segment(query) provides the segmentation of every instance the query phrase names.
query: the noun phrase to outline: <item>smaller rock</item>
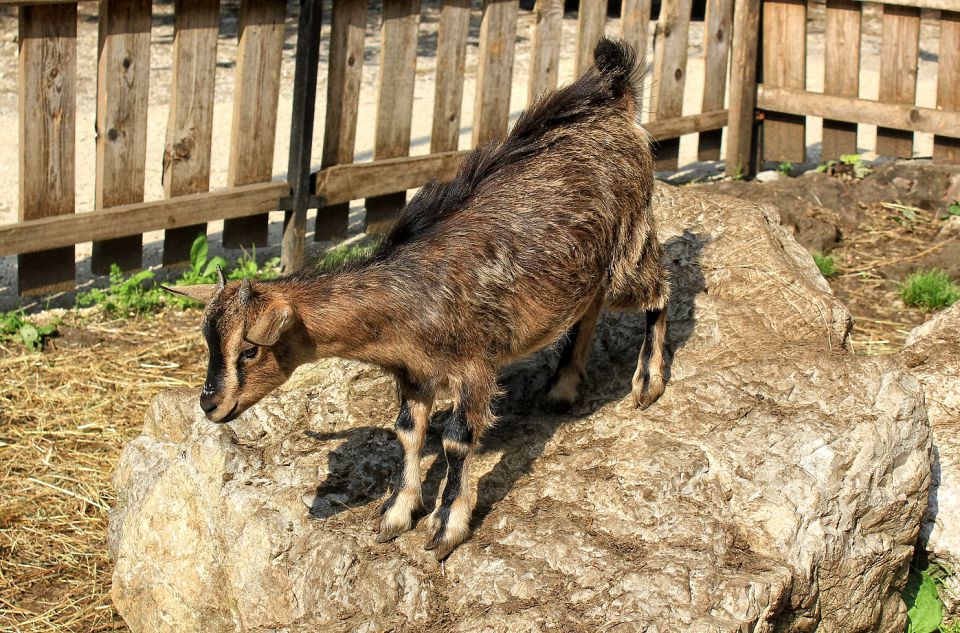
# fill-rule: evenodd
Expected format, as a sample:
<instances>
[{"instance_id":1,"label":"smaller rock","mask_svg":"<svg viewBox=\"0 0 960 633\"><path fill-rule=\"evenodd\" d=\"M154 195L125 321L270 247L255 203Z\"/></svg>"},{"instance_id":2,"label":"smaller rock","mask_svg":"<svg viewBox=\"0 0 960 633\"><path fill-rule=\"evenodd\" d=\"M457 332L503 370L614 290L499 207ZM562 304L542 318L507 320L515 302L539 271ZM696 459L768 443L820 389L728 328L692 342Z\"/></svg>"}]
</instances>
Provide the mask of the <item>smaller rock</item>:
<instances>
[{"instance_id":1,"label":"smaller rock","mask_svg":"<svg viewBox=\"0 0 960 633\"><path fill-rule=\"evenodd\" d=\"M756 182L769 182L776 181L781 179L781 175L778 171L770 170L759 172L755 177Z\"/></svg>"},{"instance_id":2,"label":"smaller rock","mask_svg":"<svg viewBox=\"0 0 960 633\"><path fill-rule=\"evenodd\" d=\"M938 234L938 239L948 239L960 235L960 216L950 216L944 223Z\"/></svg>"}]
</instances>

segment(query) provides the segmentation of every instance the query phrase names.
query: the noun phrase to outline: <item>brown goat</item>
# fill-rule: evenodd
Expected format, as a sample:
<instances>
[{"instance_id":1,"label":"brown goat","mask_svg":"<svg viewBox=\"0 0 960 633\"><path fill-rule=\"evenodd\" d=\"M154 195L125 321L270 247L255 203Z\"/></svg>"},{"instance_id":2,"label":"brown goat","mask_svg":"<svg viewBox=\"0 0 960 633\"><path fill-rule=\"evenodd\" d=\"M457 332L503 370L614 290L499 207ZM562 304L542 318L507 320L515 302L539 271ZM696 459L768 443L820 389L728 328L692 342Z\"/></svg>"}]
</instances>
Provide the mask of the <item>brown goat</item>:
<instances>
[{"instance_id":1,"label":"brown goat","mask_svg":"<svg viewBox=\"0 0 960 633\"><path fill-rule=\"evenodd\" d=\"M641 69L630 47L604 38L595 49L595 65L575 83L544 96L519 119L506 140L468 154L451 182L430 182L413 197L374 257L329 271L300 271L275 280L169 288L207 303L202 326L210 351L207 379L199 401L210 420L227 423L284 382L299 364L334 356L378 364L397 378L401 404L395 428L405 456L391 496L382 506L378 542L390 540L410 529L422 507L420 458L436 391L448 388L455 403L442 431L447 473L441 497L429 519L429 548L442 560L468 536L474 497L469 476L471 457L484 431L495 421L491 408L499 368L562 339L561 361L546 397L557 406L577 401L595 325L602 307L647 311L646 332L632 387L637 406L650 406L664 391L664 345L669 284L650 211L653 171L648 139L636 122Z\"/></svg>"}]
</instances>

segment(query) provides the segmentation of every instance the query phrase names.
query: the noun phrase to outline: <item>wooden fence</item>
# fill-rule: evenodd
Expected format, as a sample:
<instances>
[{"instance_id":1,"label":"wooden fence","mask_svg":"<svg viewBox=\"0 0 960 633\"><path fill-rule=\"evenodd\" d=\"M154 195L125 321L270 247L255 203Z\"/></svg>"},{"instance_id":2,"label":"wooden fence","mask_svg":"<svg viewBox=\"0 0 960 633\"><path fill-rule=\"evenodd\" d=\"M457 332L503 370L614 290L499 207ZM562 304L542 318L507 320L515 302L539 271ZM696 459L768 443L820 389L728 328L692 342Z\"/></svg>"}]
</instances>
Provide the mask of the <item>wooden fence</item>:
<instances>
[{"instance_id":1,"label":"wooden fence","mask_svg":"<svg viewBox=\"0 0 960 633\"><path fill-rule=\"evenodd\" d=\"M77 26L77 1L45 0L28 3L0 0L0 5L19 5L20 222L0 227L0 255L17 254L20 293L37 293L74 286L74 244L93 241L92 269L99 273L115 261L128 270L142 265L142 232L165 229L163 263L182 263L193 237L211 221L223 219L225 246L266 243L268 211L286 210L282 260L286 270L302 262L307 208L317 208L316 240L345 235L349 201L366 200L368 231L382 231L411 189L453 173L464 151L458 145L472 14L481 13L471 145L493 141L507 132L520 8L517 0L443 0L438 25L434 106L429 155L410 156L421 0L384 0L380 21L380 56L373 161L354 163L368 14L368 0L337 0L331 5L328 65L318 70L321 15L320 0L300 0L290 151L285 182L275 180L273 159L287 3L283 0L241 0L227 188L209 192L212 148L227 140L211 138L220 11L220 0L176 0L173 72L163 174L165 199L143 203L151 16L151 0L99 0L95 211L74 213ZM653 29L653 71L647 129L655 140L658 169L676 169L680 136L699 132L698 158L720 159L722 131L728 125L725 156L728 173L749 173L759 159L802 161L804 115L825 116L824 148L835 154L856 149L851 123L881 124L879 150L909 156L904 129L935 132L938 159L956 161L960 131L960 36L956 0L890 0L884 8L884 86L880 101L861 100L855 91L859 45L859 3L848 0L828 0L827 28L839 44L829 47L827 94L804 92L806 5L805 0L707 0L703 32L704 80L702 103L684 104L693 0L662 0L655 28L650 30L652 0L623 0L618 34L642 51ZM563 40L563 0L537 0L530 31L529 98L557 85ZM942 9L939 110L915 107L903 70L916 69L918 6ZM580 0L574 64L578 73L589 65L593 46L608 27L607 0ZM327 73L326 112L319 170L311 171L314 104L318 71Z\"/></svg>"}]
</instances>

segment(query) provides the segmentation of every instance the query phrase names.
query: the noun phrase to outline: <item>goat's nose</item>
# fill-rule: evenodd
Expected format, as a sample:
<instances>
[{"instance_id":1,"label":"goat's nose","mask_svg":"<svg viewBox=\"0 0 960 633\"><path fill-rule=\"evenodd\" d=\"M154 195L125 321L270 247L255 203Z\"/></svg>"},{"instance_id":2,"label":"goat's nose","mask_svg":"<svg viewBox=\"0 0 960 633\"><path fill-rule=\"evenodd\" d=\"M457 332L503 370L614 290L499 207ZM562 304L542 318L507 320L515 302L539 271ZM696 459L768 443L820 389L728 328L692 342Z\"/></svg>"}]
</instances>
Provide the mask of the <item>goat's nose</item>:
<instances>
[{"instance_id":1,"label":"goat's nose","mask_svg":"<svg viewBox=\"0 0 960 633\"><path fill-rule=\"evenodd\" d=\"M218 406L216 400L212 394L202 393L200 399L200 405L205 414L208 414L214 411Z\"/></svg>"}]
</instances>

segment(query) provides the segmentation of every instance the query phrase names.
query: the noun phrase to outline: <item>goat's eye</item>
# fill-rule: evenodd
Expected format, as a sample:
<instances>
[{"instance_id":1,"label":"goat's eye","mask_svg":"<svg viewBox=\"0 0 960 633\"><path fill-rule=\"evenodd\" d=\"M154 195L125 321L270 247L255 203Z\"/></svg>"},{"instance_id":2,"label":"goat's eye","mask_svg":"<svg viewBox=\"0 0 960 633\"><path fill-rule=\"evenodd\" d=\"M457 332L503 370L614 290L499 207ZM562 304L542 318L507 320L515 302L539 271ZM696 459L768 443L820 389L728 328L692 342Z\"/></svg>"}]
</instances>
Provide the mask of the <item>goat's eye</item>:
<instances>
[{"instance_id":1,"label":"goat's eye","mask_svg":"<svg viewBox=\"0 0 960 633\"><path fill-rule=\"evenodd\" d=\"M241 351L240 356L241 359L246 361L251 360L255 358L258 352L258 346L255 346L248 348Z\"/></svg>"}]
</instances>

